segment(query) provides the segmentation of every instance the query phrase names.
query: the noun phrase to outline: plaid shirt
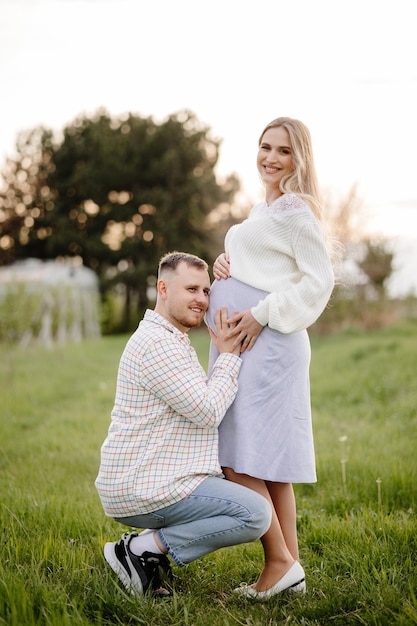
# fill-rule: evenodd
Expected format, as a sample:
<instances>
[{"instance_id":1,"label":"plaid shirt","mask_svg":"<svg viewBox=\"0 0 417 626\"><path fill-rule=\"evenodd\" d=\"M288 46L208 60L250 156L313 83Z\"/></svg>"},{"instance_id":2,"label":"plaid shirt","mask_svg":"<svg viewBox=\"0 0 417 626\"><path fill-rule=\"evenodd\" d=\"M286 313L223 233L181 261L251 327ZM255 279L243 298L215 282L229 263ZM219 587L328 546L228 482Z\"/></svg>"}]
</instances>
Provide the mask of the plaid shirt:
<instances>
[{"instance_id":1,"label":"plaid shirt","mask_svg":"<svg viewBox=\"0 0 417 626\"><path fill-rule=\"evenodd\" d=\"M120 359L115 400L108 435L101 449L101 464L95 484L107 516L122 517L153 512L179 501L191 493L206 477L221 474L218 458L218 426L237 393L237 379L242 360L229 352L219 355L209 381L186 334L180 331L156 312L148 310L135 333L130 338Z\"/></svg>"}]
</instances>

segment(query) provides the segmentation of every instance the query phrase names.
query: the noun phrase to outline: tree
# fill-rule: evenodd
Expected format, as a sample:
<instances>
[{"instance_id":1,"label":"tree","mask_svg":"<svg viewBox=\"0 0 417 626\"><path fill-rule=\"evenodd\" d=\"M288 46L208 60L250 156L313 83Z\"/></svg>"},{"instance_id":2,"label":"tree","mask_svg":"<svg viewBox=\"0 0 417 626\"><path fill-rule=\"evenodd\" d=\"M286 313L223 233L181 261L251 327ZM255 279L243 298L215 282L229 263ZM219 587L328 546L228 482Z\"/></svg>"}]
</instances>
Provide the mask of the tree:
<instances>
[{"instance_id":1,"label":"tree","mask_svg":"<svg viewBox=\"0 0 417 626\"><path fill-rule=\"evenodd\" d=\"M358 194L358 188L356 183L339 202L335 202L328 196L326 200L326 217L332 234L341 245L343 249L342 268L342 283L347 275L350 286L354 285L360 292L368 292L373 298L376 293L382 299L385 295L385 283L393 271L393 255L389 247L389 242L383 237L376 238L370 236L366 228L366 220L367 216L364 209L363 203Z\"/></svg>"},{"instance_id":2,"label":"tree","mask_svg":"<svg viewBox=\"0 0 417 626\"><path fill-rule=\"evenodd\" d=\"M0 192L0 265L7 265L18 259L26 257L24 250L28 247L32 256L37 256L36 251L42 249L45 241L51 233L48 229L48 214L53 208L53 194L48 185L48 178L54 168L53 159L53 140L51 132L41 127L18 135L16 148L17 156L13 159L8 159L3 173L4 187Z\"/></svg>"},{"instance_id":3,"label":"tree","mask_svg":"<svg viewBox=\"0 0 417 626\"><path fill-rule=\"evenodd\" d=\"M238 179L232 174L222 186L217 183L214 171L218 159L220 142L210 137L210 129L199 121L191 112L185 111L170 115L162 124L131 114L113 119L101 109L93 118L80 117L64 129L60 140L54 139L50 131L40 128L18 139L16 159L8 161L5 174L5 189L0 195L0 220L0 245L5 253L2 263L32 256L43 259L77 256L100 276L103 292L117 286L125 298L125 327L128 327L132 301L142 311L148 304L148 284L155 274L160 257L167 251L181 248L213 261L213 250L206 218L220 203L230 203L239 187Z\"/></svg>"},{"instance_id":4,"label":"tree","mask_svg":"<svg viewBox=\"0 0 417 626\"><path fill-rule=\"evenodd\" d=\"M359 264L359 266L368 278L368 283L374 294L380 299L385 299L385 284L387 280L391 275L393 270L393 260L394 256L392 252L387 249L387 243L383 240L375 240L369 239L365 241L365 250L364 255Z\"/></svg>"},{"instance_id":5,"label":"tree","mask_svg":"<svg viewBox=\"0 0 417 626\"><path fill-rule=\"evenodd\" d=\"M336 266L336 285L329 304L316 326L322 330L353 324L369 328L378 326L391 319L392 309L390 301L385 298L385 284L393 269L393 257L388 239L371 237L366 224L367 216L362 201L359 196L357 186L353 185L346 196L336 201L328 194L325 200L325 215L330 233L341 246L341 253Z\"/></svg>"}]
</instances>

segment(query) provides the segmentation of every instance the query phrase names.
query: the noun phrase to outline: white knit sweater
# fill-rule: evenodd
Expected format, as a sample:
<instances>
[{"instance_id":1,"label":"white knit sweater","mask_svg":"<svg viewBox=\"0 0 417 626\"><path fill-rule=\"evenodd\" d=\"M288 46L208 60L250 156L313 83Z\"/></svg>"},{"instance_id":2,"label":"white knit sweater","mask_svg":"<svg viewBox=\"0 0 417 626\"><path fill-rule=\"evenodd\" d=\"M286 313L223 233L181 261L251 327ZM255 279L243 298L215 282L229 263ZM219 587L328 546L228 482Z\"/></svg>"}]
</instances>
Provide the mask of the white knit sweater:
<instances>
[{"instance_id":1,"label":"white knit sweater","mask_svg":"<svg viewBox=\"0 0 417 626\"><path fill-rule=\"evenodd\" d=\"M232 277L253 287L269 292L268 296L250 310L259 324L266 325L283 333L290 333L303 330L315 322L326 306L334 287L334 276L330 259L327 252L320 226L310 207L305 201L295 194L284 194L269 206L264 202L257 205L252 209L248 218L228 231L225 240L225 247L230 259L230 272Z\"/></svg>"}]
</instances>

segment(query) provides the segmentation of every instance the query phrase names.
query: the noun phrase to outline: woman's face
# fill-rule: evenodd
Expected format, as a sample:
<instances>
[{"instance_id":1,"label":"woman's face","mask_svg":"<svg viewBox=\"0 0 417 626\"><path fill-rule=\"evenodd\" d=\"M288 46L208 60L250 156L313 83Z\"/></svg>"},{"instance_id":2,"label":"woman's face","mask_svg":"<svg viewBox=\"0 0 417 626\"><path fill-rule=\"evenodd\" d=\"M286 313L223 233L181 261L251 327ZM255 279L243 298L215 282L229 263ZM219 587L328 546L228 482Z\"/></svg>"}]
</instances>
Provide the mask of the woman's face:
<instances>
[{"instance_id":1,"label":"woman's face","mask_svg":"<svg viewBox=\"0 0 417 626\"><path fill-rule=\"evenodd\" d=\"M259 148L257 156L257 167L262 180L267 187L275 189L281 196L281 192L279 188L282 178L293 172L294 168L291 144L288 132L283 126L271 128L266 131L263 136Z\"/></svg>"}]
</instances>

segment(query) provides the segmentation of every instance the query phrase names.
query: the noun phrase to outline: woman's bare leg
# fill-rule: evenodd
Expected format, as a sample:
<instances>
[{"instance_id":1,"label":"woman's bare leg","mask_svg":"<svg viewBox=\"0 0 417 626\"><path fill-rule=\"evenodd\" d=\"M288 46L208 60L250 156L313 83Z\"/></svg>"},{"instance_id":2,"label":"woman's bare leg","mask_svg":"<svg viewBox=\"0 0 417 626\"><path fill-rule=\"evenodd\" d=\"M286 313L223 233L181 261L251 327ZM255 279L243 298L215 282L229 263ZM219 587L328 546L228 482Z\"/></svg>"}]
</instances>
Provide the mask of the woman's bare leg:
<instances>
[{"instance_id":1,"label":"woman's bare leg","mask_svg":"<svg viewBox=\"0 0 417 626\"><path fill-rule=\"evenodd\" d=\"M274 506L281 528L285 542L294 560L299 560L298 539L297 532L296 509L296 504L293 487L291 483L268 482L266 484Z\"/></svg>"},{"instance_id":2,"label":"woman's bare leg","mask_svg":"<svg viewBox=\"0 0 417 626\"><path fill-rule=\"evenodd\" d=\"M264 551L265 559L264 567L257 581L253 586L256 591L265 591L274 585L283 577L293 564L295 560L292 555L286 544L279 520L275 510L275 506L269 491L267 484L264 480L251 477L245 474L240 474L235 472L229 468L222 468L227 479L243 485L256 491L268 499L271 504L273 512L271 526L261 539Z\"/></svg>"}]
</instances>

